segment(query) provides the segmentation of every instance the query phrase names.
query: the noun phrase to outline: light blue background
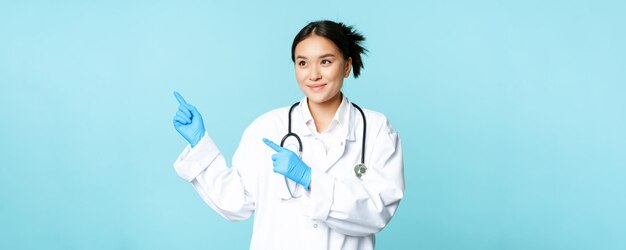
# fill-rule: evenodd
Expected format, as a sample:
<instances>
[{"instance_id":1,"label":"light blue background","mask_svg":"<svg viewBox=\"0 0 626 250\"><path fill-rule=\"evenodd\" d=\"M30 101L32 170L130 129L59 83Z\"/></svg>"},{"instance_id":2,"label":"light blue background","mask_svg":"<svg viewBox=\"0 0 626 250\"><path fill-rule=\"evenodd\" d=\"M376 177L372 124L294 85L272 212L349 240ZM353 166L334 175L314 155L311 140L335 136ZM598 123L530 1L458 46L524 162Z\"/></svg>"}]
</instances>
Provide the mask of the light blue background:
<instances>
[{"instance_id":1,"label":"light blue background","mask_svg":"<svg viewBox=\"0 0 626 250\"><path fill-rule=\"evenodd\" d=\"M402 137L405 156L406 195L393 221L377 236L378 249L626 249L626 59L625 5L624 1L406 1L402 2L324 1L245 2L220 0L211 2L195 1L79 1L62 3L55 1L1 1L0 6L0 150L0 249L247 249L252 221L229 223L204 204L189 184L177 177L171 165L186 142L174 131L171 120L178 105L171 93L177 89L202 112L208 130L229 161L246 126L261 113L294 102L302 97L295 80L289 49L294 35L308 22L324 18L352 24L366 35L369 53L361 79L348 79L343 92L362 106L385 113Z\"/></svg>"}]
</instances>

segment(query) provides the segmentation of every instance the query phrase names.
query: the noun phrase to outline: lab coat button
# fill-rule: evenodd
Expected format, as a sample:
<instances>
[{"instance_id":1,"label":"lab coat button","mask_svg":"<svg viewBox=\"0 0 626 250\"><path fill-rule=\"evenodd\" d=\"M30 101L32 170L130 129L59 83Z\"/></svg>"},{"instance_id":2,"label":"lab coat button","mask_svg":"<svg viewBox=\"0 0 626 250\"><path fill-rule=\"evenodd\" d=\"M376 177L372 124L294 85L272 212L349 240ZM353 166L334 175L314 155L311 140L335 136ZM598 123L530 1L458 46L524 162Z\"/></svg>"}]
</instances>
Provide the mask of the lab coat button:
<instances>
[{"instance_id":1,"label":"lab coat button","mask_svg":"<svg viewBox=\"0 0 626 250\"><path fill-rule=\"evenodd\" d=\"M316 228L319 226L316 224L315 223L313 227Z\"/></svg>"}]
</instances>

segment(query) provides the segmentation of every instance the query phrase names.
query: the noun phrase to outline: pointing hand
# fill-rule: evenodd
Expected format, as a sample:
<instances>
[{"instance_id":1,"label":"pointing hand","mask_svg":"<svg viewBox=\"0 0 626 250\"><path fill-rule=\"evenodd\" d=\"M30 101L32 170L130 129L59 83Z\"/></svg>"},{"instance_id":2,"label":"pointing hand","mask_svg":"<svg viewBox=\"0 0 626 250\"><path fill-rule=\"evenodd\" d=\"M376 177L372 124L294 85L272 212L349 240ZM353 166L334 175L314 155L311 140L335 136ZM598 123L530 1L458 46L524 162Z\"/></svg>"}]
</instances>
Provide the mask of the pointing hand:
<instances>
[{"instance_id":1,"label":"pointing hand","mask_svg":"<svg viewBox=\"0 0 626 250\"><path fill-rule=\"evenodd\" d=\"M282 147L276 144L268 139L264 138L263 142L271 148L278 152L272 156L274 171L283 175L305 187L306 190L310 190L309 189L311 178L311 168L304 163L295 153L288 149Z\"/></svg>"},{"instance_id":2,"label":"pointing hand","mask_svg":"<svg viewBox=\"0 0 626 250\"><path fill-rule=\"evenodd\" d=\"M205 130L202 118L200 114L195 107L187 103L184 99L178 92L174 91L174 95L179 103L178 112L177 110L176 114L173 119L173 123L175 128L190 144L193 147L201 140L205 133Z\"/></svg>"}]
</instances>

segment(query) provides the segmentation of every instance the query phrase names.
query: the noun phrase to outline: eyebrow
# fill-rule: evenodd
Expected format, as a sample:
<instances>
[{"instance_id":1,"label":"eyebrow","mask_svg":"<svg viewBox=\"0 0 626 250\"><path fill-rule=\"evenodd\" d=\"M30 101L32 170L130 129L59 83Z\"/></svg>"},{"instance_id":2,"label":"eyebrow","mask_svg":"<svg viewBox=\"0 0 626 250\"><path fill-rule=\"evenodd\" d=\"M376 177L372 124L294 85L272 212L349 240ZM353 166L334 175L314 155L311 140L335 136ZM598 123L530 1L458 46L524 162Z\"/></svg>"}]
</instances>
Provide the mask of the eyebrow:
<instances>
[{"instance_id":1,"label":"eyebrow","mask_svg":"<svg viewBox=\"0 0 626 250\"><path fill-rule=\"evenodd\" d=\"M320 58L335 57L336 57L335 55L331 53L326 53L328 54L322 54L324 55L320 56ZM307 57L299 55L295 57L297 58L295 59L307 59Z\"/></svg>"}]
</instances>

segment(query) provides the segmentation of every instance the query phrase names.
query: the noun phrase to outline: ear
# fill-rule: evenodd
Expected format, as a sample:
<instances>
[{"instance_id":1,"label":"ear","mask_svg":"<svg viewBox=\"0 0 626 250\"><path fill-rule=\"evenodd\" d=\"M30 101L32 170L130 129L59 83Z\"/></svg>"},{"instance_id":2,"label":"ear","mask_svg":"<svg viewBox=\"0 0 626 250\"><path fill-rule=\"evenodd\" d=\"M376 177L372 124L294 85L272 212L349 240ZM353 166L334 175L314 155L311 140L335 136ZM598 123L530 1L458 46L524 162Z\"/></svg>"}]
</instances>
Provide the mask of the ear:
<instances>
[{"instance_id":1,"label":"ear","mask_svg":"<svg viewBox=\"0 0 626 250\"><path fill-rule=\"evenodd\" d=\"M352 65L352 59L353 58L349 57L344 66L344 78L350 77L349 76L351 71Z\"/></svg>"}]
</instances>

